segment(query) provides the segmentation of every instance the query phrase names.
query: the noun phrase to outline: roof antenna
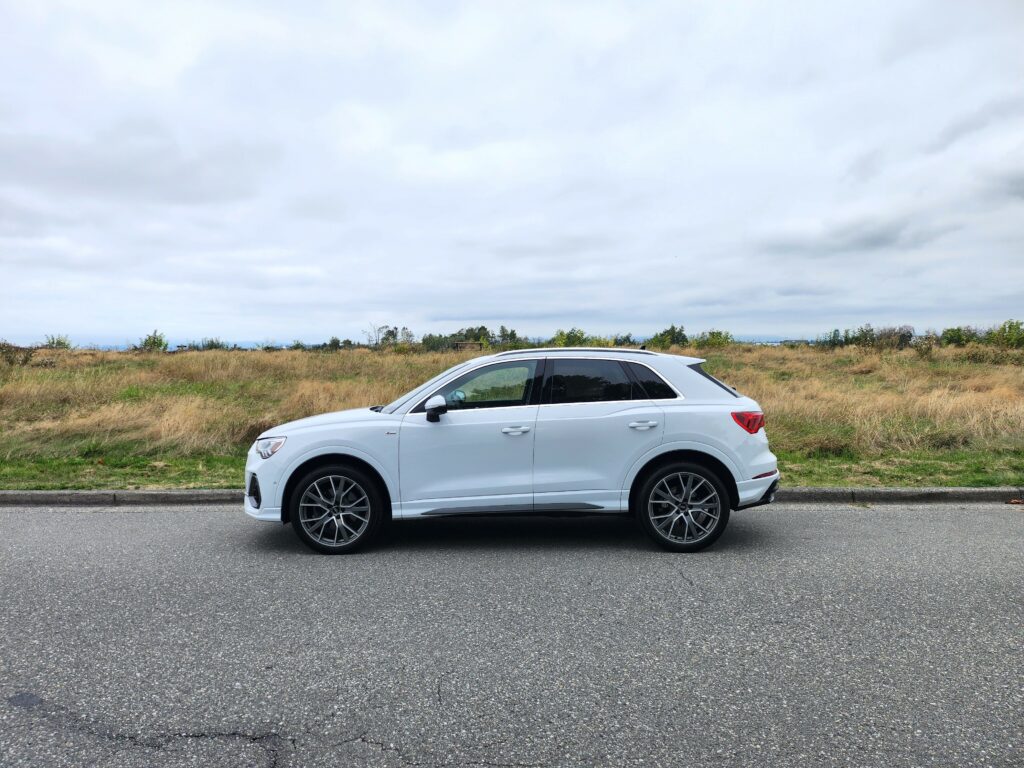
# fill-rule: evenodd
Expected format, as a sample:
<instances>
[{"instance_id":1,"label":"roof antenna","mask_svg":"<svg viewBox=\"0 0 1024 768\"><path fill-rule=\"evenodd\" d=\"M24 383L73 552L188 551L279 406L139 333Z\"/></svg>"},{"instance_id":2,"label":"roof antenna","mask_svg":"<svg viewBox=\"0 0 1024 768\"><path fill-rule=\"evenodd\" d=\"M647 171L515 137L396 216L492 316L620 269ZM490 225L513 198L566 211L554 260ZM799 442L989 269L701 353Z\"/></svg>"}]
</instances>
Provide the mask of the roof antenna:
<instances>
[{"instance_id":1,"label":"roof antenna","mask_svg":"<svg viewBox=\"0 0 1024 768\"><path fill-rule=\"evenodd\" d=\"M640 350L646 350L646 345L641 345L640 348Z\"/></svg>"}]
</instances>

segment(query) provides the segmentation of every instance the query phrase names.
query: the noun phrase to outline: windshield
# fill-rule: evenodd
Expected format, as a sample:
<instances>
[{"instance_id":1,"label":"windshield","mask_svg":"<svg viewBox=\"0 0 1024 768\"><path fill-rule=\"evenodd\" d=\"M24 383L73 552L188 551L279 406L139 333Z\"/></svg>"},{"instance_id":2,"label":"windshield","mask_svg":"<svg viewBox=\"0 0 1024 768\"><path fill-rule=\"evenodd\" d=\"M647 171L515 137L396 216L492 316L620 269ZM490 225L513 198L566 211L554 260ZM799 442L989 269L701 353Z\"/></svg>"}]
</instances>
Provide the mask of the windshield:
<instances>
[{"instance_id":1,"label":"windshield","mask_svg":"<svg viewBox=\"0 0 1024 768\"><path fill-rule=\"evenodd\" d=\"M456 371L467 366L471 361L467 361L456 365L446 370L385 406L383 408L381 412L389 414L394 412L407 402L421 395L445 378Z\"/></svg>"}]
</instances>

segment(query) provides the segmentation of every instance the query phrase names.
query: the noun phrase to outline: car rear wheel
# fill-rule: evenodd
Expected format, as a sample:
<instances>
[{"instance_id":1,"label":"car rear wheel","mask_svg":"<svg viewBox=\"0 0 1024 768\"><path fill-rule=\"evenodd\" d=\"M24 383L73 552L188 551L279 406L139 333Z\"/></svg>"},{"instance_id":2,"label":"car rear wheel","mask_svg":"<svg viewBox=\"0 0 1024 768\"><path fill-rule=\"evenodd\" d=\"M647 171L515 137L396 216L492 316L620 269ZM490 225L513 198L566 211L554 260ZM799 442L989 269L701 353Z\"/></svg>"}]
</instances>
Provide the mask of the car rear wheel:
<instances>
[{"instance_id":1,"label":"car rear wheel","mask_svg":"<svg viewBox=\"0 0 1024 768\"><path fill-rule=\"evenodd\" d=\"M353 552L369 543L379 531L385 514L385 499L373 477L353 467L342 465L332 465L315 469L303 476L295 486L291 501L290 520L299 538L314 550L328 554L343 554Z\"/></svg>"},{"instance_id":2,"label":"car rear wheel","mask_svg":"<svg viewBox=\"0 0 1024 768\"><path fill-rule=\"evenodd\" d=\"M641 487L636 512L645 531L663 548L679 552L694 552L709 546L722 534L729 520L729 497L720 479L712 472L702 466L685 462L677 462L659 468L648 477Z\"/></svg>"}]
</instances>

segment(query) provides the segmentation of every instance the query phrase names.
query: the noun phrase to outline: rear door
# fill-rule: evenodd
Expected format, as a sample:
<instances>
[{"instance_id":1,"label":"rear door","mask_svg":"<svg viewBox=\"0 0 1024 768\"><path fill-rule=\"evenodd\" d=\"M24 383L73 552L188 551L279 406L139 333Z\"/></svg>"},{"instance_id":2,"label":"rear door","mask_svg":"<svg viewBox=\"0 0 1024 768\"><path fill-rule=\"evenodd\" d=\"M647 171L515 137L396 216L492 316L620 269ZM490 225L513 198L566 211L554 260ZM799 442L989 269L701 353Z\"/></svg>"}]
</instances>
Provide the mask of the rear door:
<instances>
[{"instance_id":1,"label":"rear door","mask_svg":"<svg viewBox=\"0 0 1024 768\"><path fill-rule=\"evenodd\" d=\"M664 412L647 395L641 385L630 374L622 361L609 358L548 358L537 421L534 449L534 506L537 511L567 509L621 510L621 490L626 474L638 458L661 442L664 428Z\"/></svg>"}]
</instances>

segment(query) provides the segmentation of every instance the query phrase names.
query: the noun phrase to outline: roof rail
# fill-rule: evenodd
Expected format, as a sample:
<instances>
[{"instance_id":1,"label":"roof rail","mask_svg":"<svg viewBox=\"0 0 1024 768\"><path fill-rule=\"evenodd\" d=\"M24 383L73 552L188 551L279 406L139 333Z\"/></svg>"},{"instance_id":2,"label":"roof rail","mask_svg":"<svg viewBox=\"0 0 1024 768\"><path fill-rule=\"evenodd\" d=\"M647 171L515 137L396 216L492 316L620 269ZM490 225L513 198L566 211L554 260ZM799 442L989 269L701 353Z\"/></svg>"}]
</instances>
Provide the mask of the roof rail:
<instances>
[{"instance_id":1,"label":"roof rail","mask_svg":"<svg viewBox=\"0 0 1024 768\"><path fill-rule=\"evenodd\" d=\"M509 350L495 354L501 356L520 354L526 354L542 352L546 353L551 352L586 352L630 354L651 355L656 355L657 353L645 350L628 348L586 347L550 347L546 348L527 348L516 350Z\"/></svg>"}]
</instances>

